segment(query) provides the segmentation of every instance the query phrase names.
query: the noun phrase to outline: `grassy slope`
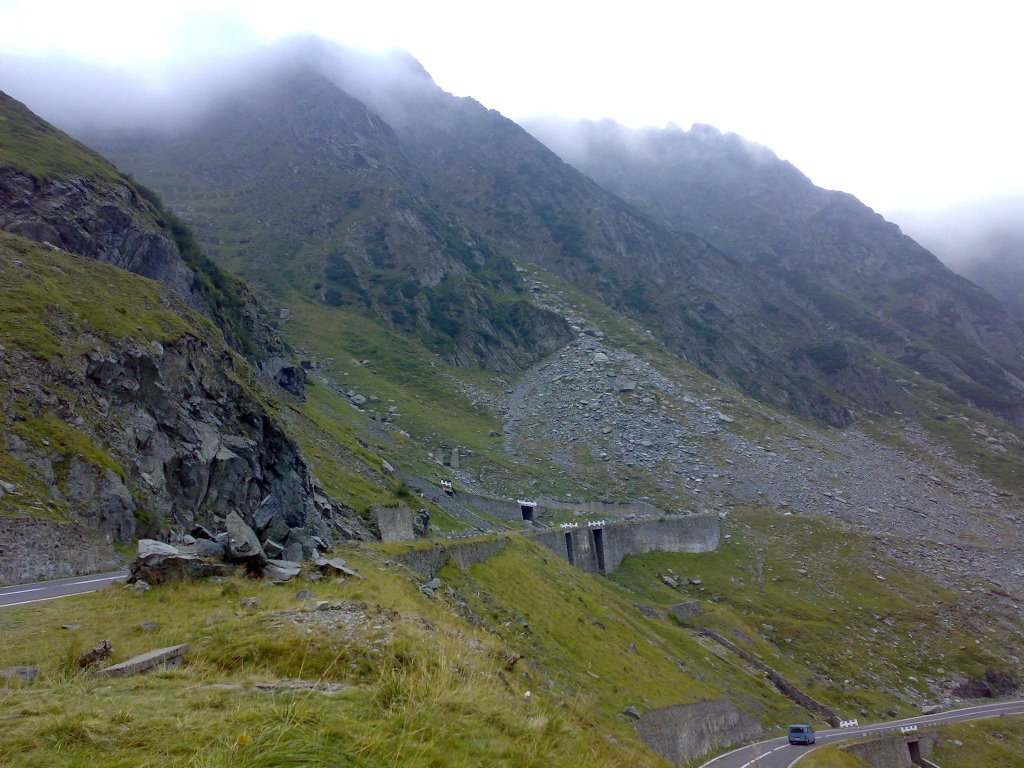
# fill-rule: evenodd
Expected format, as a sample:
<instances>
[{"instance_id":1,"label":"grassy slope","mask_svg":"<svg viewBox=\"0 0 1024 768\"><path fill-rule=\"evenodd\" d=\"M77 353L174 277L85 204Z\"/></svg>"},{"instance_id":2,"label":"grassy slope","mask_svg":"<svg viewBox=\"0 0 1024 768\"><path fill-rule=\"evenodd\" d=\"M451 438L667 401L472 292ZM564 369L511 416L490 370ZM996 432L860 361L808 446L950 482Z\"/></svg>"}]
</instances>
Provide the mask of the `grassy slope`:
<instances>
[{"instance_id":1,"label":"grassy slope","mask_svg":"<svg viewBox=\"0 0 1024 768\"><path fill-rule=\"evenodd\" d=\"M367 620L342 629L304 632L278 612L296 609L295 584L279 587L241 580L239 594L226 594L218 583L158 587L140 598L119 587L89 596L3 611L0 620L5 643L0 652L0 667L34 663L42 669L39 680L0 695L0 708L12 715L0 720L0 760L24 766L276 766L280 765L381 766L661 766L624 729L617 740L609 739L591 709L538 685L537 676L520 662L515 671L503 669L508 646L499 638L454 616L444 604L426 599L400 572L378 570L362 559L371 553L354 551L347 556L367 578L342 584L322 582L310 586L318 598L344 601ZM117 658L179 641L192 643L186 665L178 670L99 684L76 671L73 658L103 637L112 640ZM253 684L288 677L341 683L344 689L336 695L268 693L253 690ZM260 610L250 613L238 610L240 597L260 597ZM139 626L144 619L157 621L160 628L149 632Z\"/></svg>"},{"instance_id":2,"label":"grassy slope","mask_svg":"<svg viewBox=\"0 0 1024 768\"><path fill-rule=\"evenodd\" d=\"M782 518L745 514L720 554L632 557L613 580L590 576L568 566L548 551L514 537L504 553L463 572L449 565L440 574L449 587L432 600L418 592L417 580L389 563L404 545L351 546L341 553L364 575L362 580L272 586L249 580L228 580L238 591L215 582L156 587L139 598L126 588L0 611L0 669L21 663L40 667L40 678L0 694L0 708L12 715L0 720L0 759L26 766L272 766L277 765L454 766L661 766L638 742L621 710L630 705L639 709L727 697L767 725L769 736L806 715L738 661L718 655L690 631L667 620L645 619L632 603L637 600L663 605L680 599L675 592L660 593L655 571L665 565L700 578L718 602L702 620L726 632L739 626L755 636L762 611L787 598L795 618L772 614L783 632L792 628L783 621L801 621L801 643L771 662L798 680L811 643L837 645L839 650L817 648L842 670L844 645L810 615L818 601L794 600L784 556L762 553L766 585L744 583L743 559L771 546L772 524ZM176 671L100 683L76 670L73 659L104 637L113 641L116 661L149 649L182 642L191 643L186 665ZM840 603L853 594L885 603L886 617L897 622L893 632L903 633L907 598L941 600L941 591L908 583L895 565L880 588L854 562L842 573L817 572L816 578ZM296 589L308 586L317 598L345 603L348 619L332 627L295 625L293 617L314 621L331 613L297 612ZM341 684L335 695L259 691L254 685L290 678ZM895 639L885 634L869 652L883 666L890 661L887 645ZM842 617L859 631L861 611L851 606ZM259 597L258 611L240 609L241 598ZM784 519L788 531L819 522ZM862 701L857 689L831 698ZM509 670L504 661L514 653L524 657ZM796 546L793 568L807 553ZM768 640L758 640L760 651L771 654ZM868 697L878 707L889 700Z\"/></svg>"},{"instance_id":3,"label":"grassy slope","mask_svg":"<svg viewBox=\"0 0 1024 768\"><path fill-rule=\"evenodd\" d=\"M981 675L987 665L1003 669L1013 663L1008 655L1019 643L1019 630L966 611L958 594L922 578L917 572L887 558L870 537L839 530L825 518L784 517L767 511L749 510L731 515L726 528L732 535L717 552L693 555L653 554L628 558L611 578L641 599L664 606L685 600L700 600L706 612L691 622L714 629L748 651L753 652L813 696L835 708L841 716L855 717L864 708L871 718L881 718L889 708L908 715L915 712L914 706L895 694L900 692L917 702L930 701L929 680ZM663 584L659 576L670 570L703 583L674 590Z\"/></svg>"},{"instance_id":4,"label":"grassy slope","mask_svg":"<svg viewBox=\"0 0 1024 768\"><path fill-rule=\"evenodd\" d=\"M67 175L77 175L117 182L122 180L113 166L101 156L39 118L19 102L0 92L0 167L14 167L21 168L37 178L44 179Z\"/></svg>"},{"instance_id":5,"label":"grassy slope","mask_svg":"<svg viewBox=\"0 0 1024 768\"><path fill-rule=\"evenodd\" d=\"M130 340L134 342L167 342L189 334L213 343L219 334L212 324L189 310L161 284L126 273L115 267L37 245L14 235L0 232L0 343L7 353L23 353L54 373L43 380L33 380L31 389L13 386L14 372L0 381L0 400L16 417L12 422L0 421L0 437L8 432L27 441L40 454L79 457L92 464L125 475L125 470L87 432L98 433L100 414L84 411L78 414L89 421L88 430L79 429L49 409L39 409L35 400L41 395L72 403L75 399L61 370L79 371L82 355L102 344ZM5 495L0 501L0 513L61 519L69 513L65 503L52 498L39 474L4 451L0 453L0 476L17 486L22 496Z\"/></svg>"},{"instance_id":6,"label":"grassy slope","mask_svg":"<svg viewBox=\"0 0 1024 768\"><path fill-rule=\"evenodd\" d=\"M930 759L945 768L1019 768L1024 765L1024 716L994 718L946 726L940 729L940 741Z\"/></svg>"}]
</instances>

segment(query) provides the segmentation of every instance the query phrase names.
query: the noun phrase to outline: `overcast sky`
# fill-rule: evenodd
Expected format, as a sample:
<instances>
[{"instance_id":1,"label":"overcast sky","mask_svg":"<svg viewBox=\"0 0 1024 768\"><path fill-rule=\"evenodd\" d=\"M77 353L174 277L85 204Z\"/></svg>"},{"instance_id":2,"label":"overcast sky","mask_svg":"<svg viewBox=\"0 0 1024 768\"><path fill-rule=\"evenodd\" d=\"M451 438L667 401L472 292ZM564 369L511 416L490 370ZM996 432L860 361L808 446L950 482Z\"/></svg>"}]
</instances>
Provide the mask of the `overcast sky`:
<instances>
[{"instance_id":1,"label":"overcast sky","mask_svg":"<svg viewBox=\"0 0 1024 768\"><path fill-rule=\"evenodd\" d=\"M236 49L298 33L310 33L372 50L404 48L420 60L440 86L458 95L468 95L514 119L540 114L579 118L612 118L631 126L708 123L769 146L822 186L849 191L882 213L932 210L968 201L1024 193L1024 106L1021 101L1024 48L1020 39L1024 13L1014 2L909 2L904 0L841 2L728 2L719 0L597 3L522 0L512 3L421 1L193 0L153 3L136 0L0 0L0 52L11 54L71 54L145 71L154 65Z\"/></svg>"}]
</instances>

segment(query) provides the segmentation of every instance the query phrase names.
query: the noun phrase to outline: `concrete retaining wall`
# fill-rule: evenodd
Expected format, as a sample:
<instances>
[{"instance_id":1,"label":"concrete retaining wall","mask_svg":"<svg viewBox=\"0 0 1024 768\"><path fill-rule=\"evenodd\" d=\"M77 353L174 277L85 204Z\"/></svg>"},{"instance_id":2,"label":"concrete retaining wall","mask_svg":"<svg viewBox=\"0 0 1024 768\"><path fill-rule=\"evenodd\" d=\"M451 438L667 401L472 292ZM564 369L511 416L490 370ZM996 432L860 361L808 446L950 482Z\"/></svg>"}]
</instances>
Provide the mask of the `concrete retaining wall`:
<instances>
[{"instance_id":1,"label":"concrete retaining wall","mask_svg":"<svg viewBox=\"0 0 1024 768\"><path fill-rule=\"evenodd\" d=\"M523 520L520 508L516 502L498 498L485 496L478 494L461 491L456 495L460 503L471 510L492 516L500 520L512 522Z\"/></svg>"},{"instance_id":2,"label":"concrete retaining wall","mask_svg":"<svg viewBox=\"0 0 1024 768\"><path fill-rule=\"evenodd\" d=\"M911 745L916 744L917 753L921 759L930 755L937 740L937 735L929 731L924 731L918 734L908 735L895 735L864 742L859 742L841 746L838 748L853 755L874 768L911 768L915 765L911 756Z\"/></svg>"},{"instance_id":3,"label":"concrete retaining wall","mask_svg":"<svg viewBox=\"0 0 1024 768\"><path fill-rule=\"evenodd\" d=\"M744 650L716 632L702 627L700 633L712 639L719 644L742 658L750 664L763 672L777 689L784 695L802 707L818 715L834 727L838 727L840 722L838 715L829 707L814 699L783 677L771 667L755 655Z\"/></svg>"},{"instance_id":4,"label":"concrete retaining wall","mask_svg":"<svg viewBox=\"0 0 1024 768\"><path fill-rule=\"evenodd\" d=\"M635 727L638 735L650 749L674 765L682 765L713 750L736 743L755 740L761 735L762 729L759 723L726 700L710 700L691 705L681 705L649 710L641 716Z\"/></svg>"},{"instance_id":5,"label":"concrete retaining wall","mask_svg":"<svg viewBox=\"0 0 1024 768\"><path fill-rule=\"evenodd\" d=\"M636 501L621 503L591 502L567 502L544 498L538 499L539 509L546 509L554 511L573 512L589 515L616 517L620 517L631 514L649 516L659 516L665 513L656 507L646 502Z\"/></svg>"},{"instance_id":6,"label":"concrete retaining wall","mask_svg":"<svg viewBox=\"0 0 1024 768\"><path fill-rule=\"evenodd\" d=\"M393 558L408 567L426 580L433 579L446 564L453 562L461 568L466 568L474 564L481 563L503 552L509 542L506 537L476 541L449 542L422 549L414 549L397 554Z\"/></svg>"},{"instance_id":7,"label":"concrete retaining wall","mask_svg":"<svg viewBox=\"0 0 1024 768\"><path fill-rule=\"evenodd\" d=\"M581 570L597 573L608 573L615 570L627 555L637 555L655 551L693 553L712 551L718 548L721 538L720 521L716 515L691 515L677 518L612 524L596 529L582 526L574 529L554 529L531 536L534 540L552 550Z\"/></svg>"},{"instance_id":8,"label":"concrete retaining wall","mask_svg":"<svg viewBox=\"0 0 1024 768\"><path fill-rule=\"evenodd\" d=\"M555 529L527 536L532 540L552 550L569 561L566 534L572 543L574 565L587 572L606 573L613 571L627 555L658 551L695 553L715 550L720 544L720 524L716 515L693 515L665 520L613 524L597 530L582 527L575 529ZM447 562L454 562L461 567L484 561L502 552L507 545L507 539L502 537L485 540L453 541L438 543L431 547L399 553L394 558L426 578L433 578ZM602 557L598 556L597 540L601 540Z\"/></svg>"},{"instance_id":9,"label":"concrete retaining wall","mask_svg":"<svg viewBox=\"0 0 1024 768\"><path fill-rule=\"evenodd\" d=\"M121 569L126 565L102 532L75 523L50 521L31 518L0 518L0 584L13 584Z\"/></svg>"}]
</instances>

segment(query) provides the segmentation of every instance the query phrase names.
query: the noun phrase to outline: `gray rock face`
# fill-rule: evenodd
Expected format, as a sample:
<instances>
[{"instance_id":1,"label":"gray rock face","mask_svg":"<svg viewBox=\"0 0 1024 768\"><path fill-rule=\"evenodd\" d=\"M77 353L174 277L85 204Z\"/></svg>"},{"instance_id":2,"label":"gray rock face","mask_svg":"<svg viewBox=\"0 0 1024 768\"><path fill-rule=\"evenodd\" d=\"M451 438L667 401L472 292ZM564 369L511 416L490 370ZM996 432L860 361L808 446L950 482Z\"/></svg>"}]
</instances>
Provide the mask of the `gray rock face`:
<instances>
[{"instance_id":1,"label":"gray rock face","mask_svg":"<svg viewBox=\"0 0 1024 768\"><path fill-rule=\"evenodd\" d=\"M637 733L647 746L662 757L675 765L682 765L699 756L721 747L755 738L761 734L761 726L756 720L742 712L727 700L714 700L687 706L675 706L645 711L635 726Z\"/></svg>"},{"instance_id":2,"label":"gray rock face","mask_svg":"<svg viewBox=\"0 0 1024 768\"><path fill-rule=\"evenodd\" d=\"M229 319L219 308L216 300L206 296L204 283L184 260L175 242L164 227L157 224L163 215L153 209L128 182L118 184L84 178L64 177L39 180L13 168L0 169L0 228L41 243L50 243L66 251L113 264L126 270L165 284L192 307L216 322L234 348L245 350L239 338L241 331L255 347L250 353L269 360L281 357L284 346L257 303L244 287L234 286L242 310ZM300 391L305 379L296 374L277 382L284 388ZM267 372L273 379L279 371L272 369Z\"/></svg>"},{"instance_id":3,"label":"gray rock face","mask_svg":"<svg viewBox=\"0 0 1024 768\"><path fill-rule=\"evenodd\" d=\"M280 537L290 527L309 527L329 536L329 528L314 505L312 479L293 442L246 393L227 377L221 366L225 361L195 339L185 338L172 344L138 346L117 354L92 353L86 365L86 379L119 410L124 431L110 435L133 460L148 503L177 526L188 529L198 524L216 528L216 519L233 510L252 517L258 511L269 532Z\"/></svg>"}]
</instances>

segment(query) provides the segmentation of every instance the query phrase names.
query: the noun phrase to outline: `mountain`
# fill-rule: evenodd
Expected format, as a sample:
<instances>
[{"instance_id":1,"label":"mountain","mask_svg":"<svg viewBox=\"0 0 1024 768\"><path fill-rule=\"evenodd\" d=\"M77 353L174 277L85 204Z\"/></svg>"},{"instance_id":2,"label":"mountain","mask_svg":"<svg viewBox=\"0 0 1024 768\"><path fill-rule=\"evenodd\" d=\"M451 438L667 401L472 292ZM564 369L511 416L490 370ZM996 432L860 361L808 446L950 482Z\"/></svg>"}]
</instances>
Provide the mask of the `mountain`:
<instances>
[{"instance_id":1,"label":"mountain","mask_svg":"<svg viewBox=\"0 0 1024 768\"><path fill-rule=\"evenodd\" d=\"M559 347L570 335L564 322L527 301L511 261L469 225L429 199L422 176L406 157L393 129L361 103L312 70L287 67L233 95L187 130L169 139L161 135L131 138L125 143L97 142L120 150L115 156L143 178L166 189L181 188L208 202L209 213L189 217L217 253L235 250L225 261L259 284L280 286L282 277L289 288L334 307L358 307L463 365L478 364L500 371L515 371ZM234 235L235 248L216 247L226 226Z\"/></svg>"},{"instance_id":2,"label":"mountain","mask_svg":"<svg viewBox=\"0 0 1024 768\"><path fill-rule=\"evenodd\" d=\"M761 306L765 321L784 344L792 368L870 408L901 408L890 377L873 372L880 354L956 392L959 397L1018 423L1021 417L1022 328L989 294L942 266L938 259L850 195L816 188L803 174L765 148L709 127L630 130L612 122L569 125L538 121L528 125L535 134L596 181L676 229L694 232L741 261L748 276L768 288ZM792 317L794 308L805 320ZM775 290L780 281L788 290Z\"/></svg>"},{"instance_id":3,"label":"mountain","mask_svg":"<svg viewBox=\"0 0 1024 768\"><path fill-rule=\"evenodd\" d=\"M0 667L7 696L30 703L0 729L0 751L27 765L167 764L651 766L692 763L737 741L783 734L787 723L856 716L873 723L1014 691L1022 676L1024 435L994 410L981 410L860 328L850 306L906 337L901 321L862 307L871 265L891 260L935 294L965 301L941 269L848 198L792 237L835 239L820 261L846 259L847 287L780 250L785 269L749 255L738 239L684 231L647 201L610 192L495 112L443 93L408 56L363 57L307 41L278 52L159 128L82 132L160 193L160 197L13 102L1 127L0 291L0 581L104 568L134 536L155 535L186 548L194 522L217 530L237 510L270 552L273 542L311 554L337 544L331 563L310 562L285 586L239 572L212 580L117 589L6 609ZM188 642L184 665L141 680L82 673L78 657L104 637L117 660ZM211 284L246 300L272 339L245 349L245 315L221 315ZM919 332L916 343L963 354L947 337ZM784 167L769 197L805 183ZM697 547L670 532L695 528L708 535ZM965 347L995 359L987 337ZM736 231L751 226L738 202Z\"/></svg>"},{"instance_id":4,"label":"mountain","mask_svg":"<svg viewBox=\"0 0 1024 768\"><path fill-rule=\"evenodd\" d=\"M1021 224L1024 201L1021 197L1008 196L982 202L926 213L903 211L892 214L908 233L931 250L951 269L978 284L1002 301L1012 315L1020 321L1024 314L1024 229Z\"/></svg>"},{"instance_id":5,"label":"mountain","mask_svg":"<svg viewBox=\"0 0 1024 768\"><path fill-rule=\"evenodd\" d=\"M227 346L226 339L253 356L253 363L280 373L282 345L246 288L204 257L181 223L167 215L107 162L29 112L23 105L0 93L0 357L3 449L0 466L6 489L0 498L4 536L0 580L27 579L93 570L117 563L112 545L201 524L217 530L229 511L281 521L277 535L304 541L310 536L359 535L359 522L316 492L315 481L294 440L285 432L251 366Z\"/></svg>"}]
</instances>

